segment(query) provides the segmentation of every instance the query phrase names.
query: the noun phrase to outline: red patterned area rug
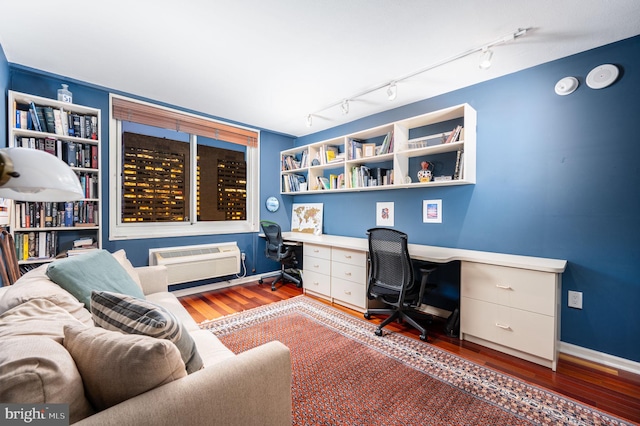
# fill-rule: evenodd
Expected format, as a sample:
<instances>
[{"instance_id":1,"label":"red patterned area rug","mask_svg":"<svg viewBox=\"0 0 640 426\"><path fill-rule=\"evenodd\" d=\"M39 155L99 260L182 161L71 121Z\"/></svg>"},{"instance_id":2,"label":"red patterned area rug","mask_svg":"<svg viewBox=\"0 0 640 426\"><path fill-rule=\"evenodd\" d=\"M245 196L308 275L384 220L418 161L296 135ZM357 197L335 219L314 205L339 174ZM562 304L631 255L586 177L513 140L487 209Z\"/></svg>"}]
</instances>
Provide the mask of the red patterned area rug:
<instances>
[{"instance_id":1,"label":"red patterned area rug","mask_svg":"<svg viewBox=\"0 0 640 426\"><path fill-rule=\"evenodd\" d=\"M292 359L293 424L300 425L533 425L625 425L629 423L567 398L466 360L423 342L394 333L379 337L374 334L374 325L304 296L294 298L239 313L201 324L202 328L212 331L236 354L272 340L279 340L290 348Z\"/></svg>"}]
</instances>

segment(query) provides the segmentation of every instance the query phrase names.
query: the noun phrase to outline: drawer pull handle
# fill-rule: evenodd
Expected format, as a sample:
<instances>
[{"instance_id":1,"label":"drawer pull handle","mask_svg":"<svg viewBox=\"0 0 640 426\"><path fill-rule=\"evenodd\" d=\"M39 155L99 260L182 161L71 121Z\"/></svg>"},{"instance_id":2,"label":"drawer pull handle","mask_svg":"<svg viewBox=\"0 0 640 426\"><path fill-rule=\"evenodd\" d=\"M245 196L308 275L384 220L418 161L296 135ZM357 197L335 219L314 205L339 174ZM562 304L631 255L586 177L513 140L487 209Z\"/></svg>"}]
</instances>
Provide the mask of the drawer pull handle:
<instances>
[{"instance_id":1,"label":"drawer pull handle","mask_svg":"<svg viewBox=\"0 0 640 426\"><path fill-rule=\"evenodd\" d=\"M315 268L319 268L319 265L318 264L314 264L313 267Z\"/></svg>"},{"instance_id":2,"label":"drawer pull handle","mask_svg":"<svg viewBox=\"0 0 640 426\"><path fill-rule=\"evenodd\" d=\"M314 249L313 251L314 253L318 253L321 251L318 249Z\"/></svg>"},{"instance_id":3,"label":"drawer pull handle","mask_svg":"<svg viewBox=\"0 0 640 426\"><path fill-rule=\"evenodd\" d=\"M350 291L346 291L345 289L344 293L347 295L351 295L351 292Z\"/></svg>"},{"instance_id":4,"label":"drawer pull handle","mask_svg":"<svg viewBox=\"0 0 640 426\"><path fill-rule=\"evenodd\" d=\"M349 272L345 272L346 277L347 276L351 276L352 274Z\"/></svg>"},{"instance_id":5,"label":"drawer pull handle","mask_svg":"<svg viewBox=\"0 0 640 426\"><path fill-rule=\"evenodd\" d=\"M496 323L495 325L500 328L503 329L507 330L511 330L510 326L509 325L499 324L501 323Z\"/></svg>"},{"instance_id":6,"label":"drawer pull handle","mask_svg":"<svg viewBox=\"0 0 640 426\"><path fill-rule=\"evenodd\" d=\"M318 286L319 284L319 282L313 282L314 285Z\"/></svg>"},{"instance_id":7,"label":"drawer pull handle","mask_svg":"<svg viewBox=\"0 0 640 426\"><path fill-rule=\"evenodd\" d=\"M351 259L353 257L350 255L345 255L344 257L347 259Z\"/></svg>"},{"instance_id":8,"label":"drawer pull handle","mask_svg":"<svg viewBox=\"0 0 640 426\"><path fill-rule=\"evenodd\" d=\"M508 290L512 289L511 286L507 285L502 285L496 284L496 287L502 289Z\"/></svg>"}]
</instances>

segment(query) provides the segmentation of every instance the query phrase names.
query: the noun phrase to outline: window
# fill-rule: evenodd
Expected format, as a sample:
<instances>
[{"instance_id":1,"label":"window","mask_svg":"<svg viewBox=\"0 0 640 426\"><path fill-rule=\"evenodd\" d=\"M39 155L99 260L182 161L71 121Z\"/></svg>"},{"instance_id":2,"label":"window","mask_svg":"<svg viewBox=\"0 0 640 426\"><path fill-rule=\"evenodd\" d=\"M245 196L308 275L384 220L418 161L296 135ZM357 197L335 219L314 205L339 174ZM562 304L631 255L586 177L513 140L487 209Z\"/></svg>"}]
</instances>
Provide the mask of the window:
<instances>
[{"instance_id":1,"label":"window","mask_svg":"<svg viewBox=\"0 0 640 426\"><path fill-rule=\"evenodd\" d=\"M117 96L111 94L110 123L110 193L110 239L124 239L248 232L257 232L259 208L259 132L206 118Z\"/></svg>"}]
</instances>

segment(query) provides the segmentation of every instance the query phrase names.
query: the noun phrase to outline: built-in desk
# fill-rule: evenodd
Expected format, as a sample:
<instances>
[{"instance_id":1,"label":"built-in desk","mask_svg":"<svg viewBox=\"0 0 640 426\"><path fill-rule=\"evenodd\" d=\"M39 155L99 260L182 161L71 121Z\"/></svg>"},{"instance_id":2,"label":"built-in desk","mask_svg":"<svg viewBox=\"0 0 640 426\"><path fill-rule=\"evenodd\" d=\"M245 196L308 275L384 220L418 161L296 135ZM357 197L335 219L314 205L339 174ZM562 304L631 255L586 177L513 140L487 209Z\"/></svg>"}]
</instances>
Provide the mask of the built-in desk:
<instances>
[{"instance_id":1,"label":"built-in desk","mask_svg":"<svg viewBox=\"0 0 640 426\"><path fill-rule=\"evenodd\" d=\"M461 268L460 333L461 339L470 341L556 369L560 329L561 274L565 271L567 260L562 260L413 244L408 244L411 258L438 263L460 261ZM284 232L284 240L303 243L304 287L305 292L360 311L365 311L369 304L366 296L368 240L364 238Z\"/></svg>"}]
</instances>

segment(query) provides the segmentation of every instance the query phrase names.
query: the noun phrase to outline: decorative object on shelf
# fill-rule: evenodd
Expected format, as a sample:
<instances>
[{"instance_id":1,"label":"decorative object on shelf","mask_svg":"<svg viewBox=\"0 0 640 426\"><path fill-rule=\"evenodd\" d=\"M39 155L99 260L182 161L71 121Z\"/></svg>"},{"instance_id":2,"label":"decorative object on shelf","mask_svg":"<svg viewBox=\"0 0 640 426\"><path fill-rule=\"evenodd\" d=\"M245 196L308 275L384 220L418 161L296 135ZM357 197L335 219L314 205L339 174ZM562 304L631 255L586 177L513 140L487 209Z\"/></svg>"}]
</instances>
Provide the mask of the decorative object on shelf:
<instances>
[{"instance_id":1,"label":"decorative object on shelf","mask_svg":"<svg viewBox=\"0 0 640 426\"><path fill-rule=\"evenodd\" d=\"M595 89L601 89L607 87L615 82L619 74L619 70L617 66L610 64L603 64L591 70L587 76L586 83L590 88Z\"/></svg>"},{"instance_id":2,"label":"decorative object on shelf","mask_svg":"<svg viewBox=\"0 0 640 426\"><path fill-rule=\"evenodd\" d=\"M433 175L432 171L433 167L433 164L427 161L422 161L421 164L422 169L418 171L417 175L418 179L418 181L423 183L426 182L430 182L432 179Z\"/></svg>"},{"instance_id":3,"label":"decorative object on shelf","mask_svg":"<svg viewBox=\"0 0 640 426\"><path fill-rule=\"evenodd\" d=\"M270 212L275 212L278 210L279 206L279 201L275 196L272 196L268 197L265 203L266 209Z\"/></svg>"},{"instance_id":4,"label":"decorative object on shelf","mask_svg":"<svg viewBox=\"0 0 640 426\"><path fill-rule=\"evenodd\" d=\"M72 169L61 160L47 152L35 149L12 147L0 149L0 197L21 201L68 201L82 199L84 194L78 178Z\"/></svg>"},{"instance_id":5,"label":"decorative object on shelf","mask_svg":"<svg viewBox=\"0 0 640 426\"><path fill-rule=\"evenodd\" d=\"M578 80L574 77L569 76L563 78L556 83L555 88L555 93L561 96L564 96L572 93L576 90L579 85Z\"/></svg>"},{"instance_id":6,"label":"decorative object on shelf","mask_svg":"<svg viewBox=\"0 0 640 426\"><path fill-rule=\"evenodd\" d=\"M57 90L57 100L63 102L72 103L72 92L68 90L68 85L66 84L62 84L62 88Z\"/></svg>"}]
</instances>

